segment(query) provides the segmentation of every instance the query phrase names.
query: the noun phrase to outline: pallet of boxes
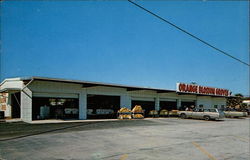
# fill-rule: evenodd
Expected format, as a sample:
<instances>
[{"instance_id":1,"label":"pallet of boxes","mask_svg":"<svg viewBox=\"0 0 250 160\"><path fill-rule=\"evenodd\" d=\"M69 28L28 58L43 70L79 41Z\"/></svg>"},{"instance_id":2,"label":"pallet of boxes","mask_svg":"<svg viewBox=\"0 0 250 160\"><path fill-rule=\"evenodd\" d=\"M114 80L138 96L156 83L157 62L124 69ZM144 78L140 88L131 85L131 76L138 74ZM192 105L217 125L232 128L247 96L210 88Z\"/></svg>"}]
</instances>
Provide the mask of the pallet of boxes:
<instances>
[{"instance_id":1,"label":"pallet of boxes","mask_svg":"<svg viewBox=\"0 0 250 160\"><path fill-rule=\"evenodd\" d=\"M143 119L144 117L144 112L141 106L137 105L132 109L132 118L135 119Z\"/></svg>"},{"instance_id":2,"label":"pallet of boxes","mask_svg":"<svg viewBox=\"0 0 250 160\"><path fill-rule=\"evenodd\" d=\"M127 108L124 107L122 108L118 111L118 119L132 119L131 112L132 111Z\"/></svg>"}]
</instances>

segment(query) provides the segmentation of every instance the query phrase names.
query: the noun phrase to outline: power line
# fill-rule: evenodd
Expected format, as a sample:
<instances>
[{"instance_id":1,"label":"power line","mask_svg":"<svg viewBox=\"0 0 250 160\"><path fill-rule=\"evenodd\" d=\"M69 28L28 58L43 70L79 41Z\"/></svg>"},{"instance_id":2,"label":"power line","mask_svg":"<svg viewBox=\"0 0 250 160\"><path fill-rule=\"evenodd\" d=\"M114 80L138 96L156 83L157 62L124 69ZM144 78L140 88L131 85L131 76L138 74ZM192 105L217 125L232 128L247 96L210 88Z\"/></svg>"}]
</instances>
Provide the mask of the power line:
<instances>
[{"instance_id":1,"label":"power line","mask_svg":"<svg viewBox=\"0 0 250 160\"><path fill-rule=\"evenodd\" d=\"M136 3L130 0L127 1L129 2L136 6L152 15L165 22L171 25L181 31L197 40L212 48L229 57L235 60L236 60L241 63L248 66L249 68L250 66L248 63L247 63L237 58L222 50L216 47L201 39L187 31L181 28L167 20L152 12Z\"/></svg>"}]
</instances>

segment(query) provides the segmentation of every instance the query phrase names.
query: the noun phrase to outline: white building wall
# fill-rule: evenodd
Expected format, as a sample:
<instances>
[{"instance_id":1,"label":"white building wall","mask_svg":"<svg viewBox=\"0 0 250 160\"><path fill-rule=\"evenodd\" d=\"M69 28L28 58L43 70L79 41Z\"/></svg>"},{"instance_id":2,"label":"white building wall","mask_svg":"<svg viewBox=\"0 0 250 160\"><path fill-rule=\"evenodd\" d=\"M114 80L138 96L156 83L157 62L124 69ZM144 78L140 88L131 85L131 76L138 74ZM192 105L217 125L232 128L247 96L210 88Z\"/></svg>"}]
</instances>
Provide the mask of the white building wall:
<instances>
[{"instance_id":1,"label":"white building wall","mask_svg":"<svg viewBox=\"0 0 250 160\"><path fill-rule=\"evenodd\" d=\"M95 87L90 87L86 88L87 95L88 94L104 95L117 96L126 95L127 93L126 89L124 88L109 87L101 86L97 86Z\"/></svg>"},{"instance_id":2,"label":"white building wall","mask_svg":"<svg viewBox=\"0 0 250 160\"><path fill-rule=\"evenodd\" d=\"M213 108L216 104L218 107L218 109L222 109L222 107L223 105L225 109L226 107L226 98L222 97L221 98L215 97L217 98L212 98L212 100Z\"/></svg>"},{"instance_id":3,"label":"white building wall","mask_svg":"<svg viewBox=\"0 0 250 160\"><path fill-rule=\"evenodd\" d=\"M220 98L213 98L209 96L184 95L179 95L176 93L157 93L156 91L148 90L128 91L124 88L114 87L109 87L99 86L93 87L83 88L81 84L65 83L60 82L42 81L35 81L26 88L21 93L21 119L29 123L32 119L32 96L56 96L68 98L71 98L75 96L79 99L79 119L87 119L87 94L105 95L120 96L120 107L126 107L131 109L131 100L138 100L155 101L155 109L159 111L159 104L161 100L177 100L177 107L179 108L181 104L181 101L196 101L196 106L203 105L205 108L212 107L215 105L226 105L226 100L224 97ZM0 88L7 87L13 88L13 86L22 88L23 82L21 81L7 82L6 80L6 85L4 82Z\"/></svg>"},{"instance_id":4,"label":"white building wall","mask_svg":"<svg viewBox=\"0 0 250 160\"><path fill-rule=\"evenodd\" d=\"M55 94L64 93L79 94L81 90L82 89L80 84L64 83L58 82L40 81L33 81L29 86L30 89L35 93L50 93Z\"/></svg>"},{"instance_id":5,"label":"white building wall","mask_svg":"<svg viewBox=\"0 0 250 160\"><path fill-rule=\"evenodd\" d=\"M188 101L192 102L193 101L197 101L197 98L199 98L195 95L178 95L178 99L181 99L183 101Z\"/></svg>"},{"instance_id":6,"label":"white building wall","mask_svg":"<svg viewBox=\"0 0 250 160\"><path fill-rule=\"evenodd\" d=\"M3 89L13 88L17 88L21 89L23 86L23 82L19 80L8 80L4 81L2 84L1 82L0 89L0 90Z\"/></svg>"},{"instance_id":7,"label":"white building wall","mask_svg":"<svg viewBox=\"0 0 250 160\"><path fill-rule=\"evenodd\" d=\"M203 105L204 109L211 108L212 106L212 101L211 97L207 96L197 96L197 107L200 107L198 106Z\"/></svg>"},{"instance_id":8,"label":"white building wall","mask_svg":"<svg viewBox=\"0 0 250 160\"><path fill-rule=\"evenodd\" d=\"M128 94L132 97L134 97L143 98L141 99L145 98L145 100L149 99L153 99L157 97L157 95L156 91L146 90L139 90L137 91L128 91Z\"/></svg>"},{"instance_id":9,"label":"white building wall","mask_svg":"<svg viewBox=\"0 0 250 160\"><path fill-rule=\"evenodd\" d=\"M133 109L131 107L131 97L129 95L125 94L123 95L121 95L120 103L120 107L125 107L129 109Z\"/></svg>"},{"instance_id":10,"label":"white building wall","mask_svg":"<svg viewBox=\"0 0 250 160\"><path fill-rule=\"evenodd\" d=\"M223 104L225 108L226 106L226 98L224 97L218 97L202 96L198 96L197 99L197 106L202 105L205 107L203 108L214 108L215 105L219 106L218 107L219 110Z\"/></svg>"}]
</instances>

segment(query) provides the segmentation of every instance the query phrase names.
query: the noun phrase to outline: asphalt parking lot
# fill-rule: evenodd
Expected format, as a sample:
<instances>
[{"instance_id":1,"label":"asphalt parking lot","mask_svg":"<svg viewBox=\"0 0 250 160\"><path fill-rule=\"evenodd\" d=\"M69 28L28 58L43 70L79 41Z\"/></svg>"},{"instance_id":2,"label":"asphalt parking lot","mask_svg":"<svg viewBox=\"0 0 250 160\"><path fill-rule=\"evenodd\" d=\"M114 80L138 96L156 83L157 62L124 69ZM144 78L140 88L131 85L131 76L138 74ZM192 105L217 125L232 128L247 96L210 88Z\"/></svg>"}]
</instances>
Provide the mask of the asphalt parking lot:
<instances>
[{"instance_id":1,"label":"asphalt parking lot","mask_svg":"<svg viewBox=\"0 0 250 160\"><path fill-rule=\"evenodd\" d=\"M240 119L226 119L223 121L208 121L187 119L169 118L161 118L159 119L131 120L108 122L91 123L87 124L81 123L76 126L70 127L64 129L12 139L1 139L0 144L0 159L5 159L9 160L16 159L22 160L37 159L50 159L55 160L70 159L75 160L79 159L90 160L163 160L227 160L249 160L250 154L250 145L249 141L250 129L250 118Z\"/></svg>"}]
</instances>

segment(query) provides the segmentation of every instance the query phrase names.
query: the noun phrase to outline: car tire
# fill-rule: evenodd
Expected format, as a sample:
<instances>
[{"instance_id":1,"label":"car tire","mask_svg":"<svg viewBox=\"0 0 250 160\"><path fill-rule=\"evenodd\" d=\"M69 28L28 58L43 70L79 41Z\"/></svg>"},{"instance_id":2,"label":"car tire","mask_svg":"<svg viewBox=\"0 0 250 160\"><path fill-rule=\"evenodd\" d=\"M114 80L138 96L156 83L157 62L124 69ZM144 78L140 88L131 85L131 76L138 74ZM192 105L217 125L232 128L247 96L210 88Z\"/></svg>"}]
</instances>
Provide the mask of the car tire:
<instances>
[{"instance_id":1,"label":"car tire","mask_svg":"<svg viewBox=\"0 0 250 160\"><path fill-rule=\"evenodd\" d=\"M208 116L204 116L204 119L207 121L211 120L210 119L210 117Z\"/></svg>"},{"instance_id":2,"label":"car tire","mask_svg":"<svg viewBox=\"0 0 250 160\"><path fill-rule=\"evenodd\" d=\"M183 119L185 119L187 117L186 114L182 113L181 115L180 113L180 117Z\"/></svg>"}]
</instances>

